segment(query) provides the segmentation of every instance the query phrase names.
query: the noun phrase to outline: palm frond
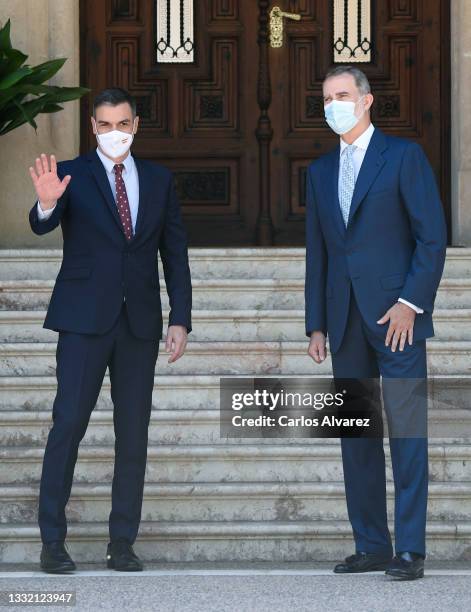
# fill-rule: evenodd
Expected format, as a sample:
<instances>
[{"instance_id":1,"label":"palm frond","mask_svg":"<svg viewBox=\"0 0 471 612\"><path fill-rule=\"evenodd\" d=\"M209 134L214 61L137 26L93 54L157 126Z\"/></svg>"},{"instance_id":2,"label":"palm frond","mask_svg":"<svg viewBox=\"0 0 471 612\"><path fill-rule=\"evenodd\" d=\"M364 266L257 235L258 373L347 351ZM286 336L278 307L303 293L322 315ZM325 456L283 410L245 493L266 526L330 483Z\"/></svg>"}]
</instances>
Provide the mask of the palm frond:
<instances>
[{"instance_id":1,"label":"palm frond","mask_svg":"<svg viewBox=\"0 0 471 612\"><path fill-rule=\"evenodd\" d=\"M36 66L31 66L25 63L28 56L12 47L10 34L11 24L9 19L6 24L0 29L0 136L9 132L26 123L30 124L36 131L37 125L34 119L38 114L58 112L63 109L62 103L78 99L90 91L87 87L62 87L45 84L64 66L66 58L51 59Z\"/></svg>"}]
</instances>

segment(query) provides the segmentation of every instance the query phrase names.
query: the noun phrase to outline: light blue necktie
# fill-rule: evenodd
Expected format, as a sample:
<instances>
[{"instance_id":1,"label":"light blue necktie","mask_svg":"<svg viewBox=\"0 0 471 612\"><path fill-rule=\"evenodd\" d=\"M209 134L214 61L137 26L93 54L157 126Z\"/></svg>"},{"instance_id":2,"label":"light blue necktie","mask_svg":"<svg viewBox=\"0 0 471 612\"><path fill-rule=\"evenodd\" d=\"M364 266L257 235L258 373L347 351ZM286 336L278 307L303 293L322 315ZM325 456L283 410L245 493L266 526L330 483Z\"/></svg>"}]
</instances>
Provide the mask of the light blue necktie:
<instances>
[{"instance_id":1,"label":"light blue necktie","mask_svg":"<svg viewBox=\"0 0 471 612\"><path fill-rule=\"evenodd\" d=\"M355 176L353 160L353 154L357 147L356 145L348 145L344 150L341 157L340 180L339 200L341 210L345 225L347 226L350 208L355 185Z\"/></svg>"}]
</instances>

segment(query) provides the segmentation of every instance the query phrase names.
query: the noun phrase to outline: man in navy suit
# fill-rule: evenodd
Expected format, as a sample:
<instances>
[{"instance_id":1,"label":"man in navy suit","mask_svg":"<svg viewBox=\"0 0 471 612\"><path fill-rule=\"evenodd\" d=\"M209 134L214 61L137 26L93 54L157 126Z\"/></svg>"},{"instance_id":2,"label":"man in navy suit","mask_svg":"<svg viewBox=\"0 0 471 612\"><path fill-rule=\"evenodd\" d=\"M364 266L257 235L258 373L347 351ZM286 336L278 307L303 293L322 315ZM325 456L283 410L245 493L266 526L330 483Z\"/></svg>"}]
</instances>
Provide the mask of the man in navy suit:
<instances>
[{"instance_id":1,"label":"man in navy suit","mask_svg":"<svg viewBox=\"0 0 471 612\"><path fill-rule=\"evenodd\" d=\"M43 327L59 332L56 357L57 392L53 407L53 422L45 450L41 480L38 519L42 539L41 568L48 572L67 572L76 568L64 545L67 529L65 509L70 493L79 444L84 436L106 372L109 367L115 436L115 458L107 556L108 567L123 571L142 570L142 563L132 549L140 522L155 369L163 327L157 257L160 251L170 306L166 345L170 364L183 356L191 326L192 287L188 261L187 240L171 173L161 165L131 156L130 147L139 122L135 101L124 89L106 89L95 98L91 123L98 142L97 148L72 160L56 163L55 157L42 154L29 170L38 198L28 216L32 230L40 235L50 232L60 224L63 236L63 257Z\"/></svg>"},{"instance_id":2,"label":"man in navy suit","mask_svg":"<svg viewBox=\"0 0 471 612\"><path fill-rule=\"evenodd\" d=\"M432 316L437 288L443 271L446 249L446 225L434 175L421 147L414 142L386 135L371 124L370 114L373 98L366 75L355 67L341 66L329 72L323 84L324 107L327 123L341 137L338 147L310 164L307 174L306 242L306 280L305 285L306 333L310 338L308 353L317 364L326 359L326 334L329 338L334 378L382 379L384 401L389 423L408 427L400 420L413 417L413 406L385 400L384 381L427 380L426 339L434 335ZM412 579L423 577L428 477L427 435L390 435L390 444L395 490L395 557L387 524L385 462L382 438L362 437L341 439L347 507L355 542L356 552L333 569L338 573L384 570L395 578Z\"/></svg>"}]
</instances>

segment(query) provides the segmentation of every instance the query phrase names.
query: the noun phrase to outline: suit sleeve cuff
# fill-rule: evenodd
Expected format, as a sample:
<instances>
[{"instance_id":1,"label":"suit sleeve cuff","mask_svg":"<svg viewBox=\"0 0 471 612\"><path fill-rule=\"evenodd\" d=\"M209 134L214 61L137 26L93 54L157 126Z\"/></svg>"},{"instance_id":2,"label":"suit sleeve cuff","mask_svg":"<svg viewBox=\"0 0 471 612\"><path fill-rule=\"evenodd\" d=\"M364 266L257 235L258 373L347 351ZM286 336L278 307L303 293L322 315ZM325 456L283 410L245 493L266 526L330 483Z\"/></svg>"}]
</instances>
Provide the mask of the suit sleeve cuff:
<instances>
[{"instance_id":1,"label":"suit sleeve cuff","mask_svg":"<svg viewBox=\"0 0 471 612\"><path fill-rule=\"evenodd\" d=\"M422 314L424 311L422 308L418 307L413 304L402 298L398 298L398 301L405 304L411 308L418 314Z\"/></svg>"},{"instance_id":2,"label":"suit sleeve cuff","mask_svg":"<svg viewBox=\"0 0 471 612\"><path fill-rule=\"evenodd\" d=\"M38 218L40 221L47 220L52 214L57 204L52 208L45 211L41 208L40 202L38 199L37 206L37 210Z\"/></svg>"}]
</instances>

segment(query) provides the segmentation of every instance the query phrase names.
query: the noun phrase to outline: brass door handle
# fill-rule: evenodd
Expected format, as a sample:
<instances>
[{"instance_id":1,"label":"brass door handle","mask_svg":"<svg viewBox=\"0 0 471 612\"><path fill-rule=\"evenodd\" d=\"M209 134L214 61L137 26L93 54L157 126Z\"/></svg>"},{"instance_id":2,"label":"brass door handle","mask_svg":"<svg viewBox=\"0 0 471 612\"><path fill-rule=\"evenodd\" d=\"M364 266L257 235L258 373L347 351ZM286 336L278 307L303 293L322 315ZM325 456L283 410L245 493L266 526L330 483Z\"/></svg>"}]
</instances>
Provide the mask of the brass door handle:
<instances>
[{"instance_id":1,"label":"brass door handle","mask_svg":"<svg viewBox=\"0 0 471 612\"><path fill-rule=\"evenodd\" d=\"M283 18L286 18L298 21L301 20L301 15L282 11L280 7L274 6L270 12L270 46L274 48L282 47L283 43Z\"/></svg>"}]
</instances>

